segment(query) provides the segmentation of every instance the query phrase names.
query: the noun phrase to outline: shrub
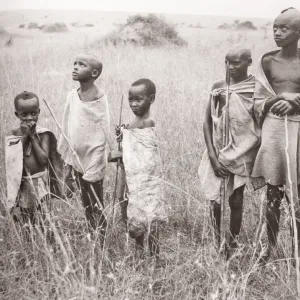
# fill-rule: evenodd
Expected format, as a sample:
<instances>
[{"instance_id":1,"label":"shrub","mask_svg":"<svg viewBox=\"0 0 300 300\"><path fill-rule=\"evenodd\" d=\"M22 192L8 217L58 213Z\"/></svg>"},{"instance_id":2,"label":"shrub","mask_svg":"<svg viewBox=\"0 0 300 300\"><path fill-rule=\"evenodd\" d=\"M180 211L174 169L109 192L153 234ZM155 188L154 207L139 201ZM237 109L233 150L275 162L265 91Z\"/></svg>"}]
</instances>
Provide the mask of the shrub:
<instances>
[{"instance_id":1,"label":"shrub","mask_svg":"<svg viewBox=\"0 0 300 300\"><path fill-rule=\"evenodd\" d=\"M94 24L85 24L85 27L94 27Z\"/></svg>"},{"instance_id":2,"label":"shrub","mask_svg":"<svg viewBox=\"0 0 300 300\"><path fill-rule=\"evenodd\" d=\"M34 22L31 22L29 23L27 28L30 29L38 29L39 27L38 23Z\"/></svg>"},{"instance_id":3,"label":"shrub","mask_svg":"<svg viewBox=\"0 0 300 300\"><path fill-rule=\"evenodd\" d=\"M25 24L21 24L20 23L19 28L25 28Z\"/></svg>"},{"instance_id":4,"label":"shrub","mask_svg":"<svg viewBox=\"0 0 300 300\"><path fill-rule=\"evenodd\" d=\"M68 29L65 23L61 22L56 22L54 23L49 23L44 25L43 30L45 32L50 32L48 33L55 32L64 32L68 30Z\"/></svg>"},{"instance_id":5,"label":"shrub","mask_svg":"<svg viewBox=\"0 0 300 300\"><path fill-rule=\"evenodd\" d=\"M125 25L120 25L118 29L112 32L105 37L105 43L112 43L115 45L122 43L124 44L129 43L146 46L161 46L167 44L174 44L180 46L186 45L188 43L179 36L177 31L174 26L169 24L162 18L152 14L145 16L138 14L129 17Z\"/></svg>"},{"instance_id":6,"label":"shrub","mask_svg":"<svg viewBox=\"0 0 300 300\"><path fill-rule=\"evenodd\" d=\"M235 20L233 24L229 25L231 24L223 23L222 25L218 26L218 29L228 29L245 30L257 30L257 28L251 21L247 21L241 22L239 20Z\"/></svg>"}]
</instances>

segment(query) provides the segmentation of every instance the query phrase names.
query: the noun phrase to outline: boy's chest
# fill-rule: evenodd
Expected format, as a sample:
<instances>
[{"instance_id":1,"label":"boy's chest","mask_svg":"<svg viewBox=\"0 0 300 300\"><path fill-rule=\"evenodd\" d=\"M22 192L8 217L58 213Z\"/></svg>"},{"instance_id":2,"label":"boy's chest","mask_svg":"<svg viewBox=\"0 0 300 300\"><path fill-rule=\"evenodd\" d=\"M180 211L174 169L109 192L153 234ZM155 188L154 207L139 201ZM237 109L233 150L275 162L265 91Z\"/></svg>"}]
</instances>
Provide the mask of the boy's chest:
<instances>
[{"instance_id":1,"label":"boy's chest","mask_svg":"<svg viewBox=\"0 0 300 300\"><path fill-rule=\"evenodd\" d=\"M270 72L269 79L272 86L273 87L281 89L284 88L284 91L291 92L300 92L300 61L296 60L298 61L288 62L274 61L272 62Z\"/></svg>"}]
</instances>

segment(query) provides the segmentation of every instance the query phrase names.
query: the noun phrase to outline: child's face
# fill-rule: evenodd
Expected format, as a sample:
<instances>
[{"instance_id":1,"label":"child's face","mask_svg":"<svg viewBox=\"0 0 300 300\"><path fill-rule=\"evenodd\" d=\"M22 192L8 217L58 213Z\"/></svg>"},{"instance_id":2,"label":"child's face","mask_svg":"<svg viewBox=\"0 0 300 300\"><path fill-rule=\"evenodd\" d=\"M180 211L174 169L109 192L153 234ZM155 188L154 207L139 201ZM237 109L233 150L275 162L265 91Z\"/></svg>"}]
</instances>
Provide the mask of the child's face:
<instances>
[{"instance_id":1,"label":"child's face","mask_svg":"<svg viewBox=\"0 0 300 300\"><path fill-rule=\"evenodd\" d=\"M150 106L154 101L154 95L148 95L146 89L145 85L140 85L138 86L131 86L129 92L129 103L130 107L135 115L138 116L142 116L149 111Z\"/></svg>"},{"instance_id":2,"label":"child's face","mask_svg":"<svg viewBox=\"0 0 300 300\"><path fill-rule=\"evenodd\" d=\"M235 80L240 78L240 77L245 75L248 71L248 68L251 64L251 59L248 59L242 58L240 53L238 52L236 53L227 54L225 60L229 65L230 71L230 77Z\"/></svg>"},{"instance_id":3,"label":"child's face","mask_svg":"<svg viewBox=\"0 0 300 300\"><path fill-rule=\"evenodd\" d=\"M84 81L92 79L94 77L93 74L93 69L91 65L87 59L83 56L80 56L76 58L74 62L73 70L72 74L73 80L78 81Z\"/></svg>"},{"instance_id":4,"label":"child's face","mask_svg":"<svg viewBox=\"0 0 300 300\"><path fill-rule=\"evenodd\" d=\"M273 34L275 42L276 43L278 47L284 47L290 45L290 44L298 41L299 39L300 33L300 29L293 25L291 19L283 14L276 18L273 25Z\"/></svg>"},{"instance_id":5,"label":"child's face","mask_svg":"<svg viewBox=\"0 0 300 300\"><path fill-rule=\"evenodd\" d=\"M35 98L31 98L33 99L28 99L24 100L22 99L18 100L17 104L16 113L15 111L16 116L20 119L21 122L32 122L32 121L36 123L38 120L39 114L40 112L38 100Z\"/></svg>"}]
</instances>

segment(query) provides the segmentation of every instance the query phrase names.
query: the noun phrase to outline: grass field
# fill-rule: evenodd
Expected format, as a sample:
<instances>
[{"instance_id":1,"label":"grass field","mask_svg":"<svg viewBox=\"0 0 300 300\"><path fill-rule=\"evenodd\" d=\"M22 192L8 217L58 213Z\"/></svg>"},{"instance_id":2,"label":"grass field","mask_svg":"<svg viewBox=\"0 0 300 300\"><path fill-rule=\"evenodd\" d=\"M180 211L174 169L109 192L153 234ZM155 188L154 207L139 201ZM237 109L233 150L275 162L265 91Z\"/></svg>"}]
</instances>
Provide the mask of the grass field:
<instances>
[{"instance_id":1,"label":"grass field","mask_svg":"<svg viewBox=\"0 0 300 300\"><path fill-rule=\"evenodd\" d=\"M286 206L282 208L279 242L281 255L279 259L273 260L263 267L259 267L254 252L266 242L266 236L264 232L257 248L254 244L255 236L264 198L264 190L254 193L249 185L246 191L243 226L240 238L240 249L232 259L226 262L217 255L214 247L207 205L201 192L197 171L205 146L202 131L202 124L210 87L214 81L224 77L224 56L227 50L236 43L247 44L252 50L255 63L260 55L274 47L271 35L264 37L264 32L234 32L211 29L192 29L182 28L181 33L189 42L188 46L180 49L171 47L158 48L91 46L98 31L88 33L90 29L57 34L30 33L26 35L17 30L10 47L5 47L6 36L0 39L1 48L0 55L0 118L1 122L0 137L0 196L2 201L5 197L4 136L19 123L14 115L13 99L16 94L24 90L34 91L43 99L47 99L60 122L67 92L76 86L71 77L73 58L80 52L87 51L98 55L104 63L103 73L98 83L107 93L111 110L111 133L118 119L120 101L122 94L126 97L130 84L138 78L147 77L154 81L157 87L157 95L152 114L157 124L161 145L164 167L166 201L169 208L169 222L161 231L161 252L166 262L166 268L155 270L150 259L137 263L132 260L133 242L127 241L118 210L116 224L111 223L104 248L90 238L82 207L77 197L68 201L53 200L53 222L59 249L55 252L47 245L42 234L37 231L31 243L26 243L20 235L20 228L15 224L1 205L0 226L0 299L61 299L177 299L296 299L296 273L287 257L291 257L291 242L288 226L289 219ZM105 182L105 205L110 218L115 172L114 166L109 166ZM40 124L51 129L58 135L58 131L45 105L41 103ZM122 121L127 122L132 116L126 101ZM250 71L255 74L255 65Z\"/></svg>"}]
</instances>

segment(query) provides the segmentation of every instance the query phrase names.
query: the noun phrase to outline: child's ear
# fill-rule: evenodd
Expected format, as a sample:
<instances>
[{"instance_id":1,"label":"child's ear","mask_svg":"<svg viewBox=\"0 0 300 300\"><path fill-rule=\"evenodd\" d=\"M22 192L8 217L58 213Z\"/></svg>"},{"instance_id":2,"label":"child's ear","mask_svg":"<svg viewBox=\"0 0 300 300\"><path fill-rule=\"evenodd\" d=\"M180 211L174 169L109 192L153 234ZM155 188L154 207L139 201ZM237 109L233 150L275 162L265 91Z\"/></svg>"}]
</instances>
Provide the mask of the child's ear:
<instances>
[{"instance_id":1,"label":"child's ear","mask_svg":"<svg viewBox=\"0 0 300 300\"><path fill-rule=\"evenodd\" d=\"M155 95L153 94L151 95L150 96L150 103L152 104L155 100Z\"/></svg>"},{"instance_id":2,"label":"child's ear","mask_svg":"<svg viewBox=\"0 0 300 300\"><path fill-rule=\"evenodd\" d=\"M248 66L251 66L252 64L252 58L249 58L248 61Z\"/></svg>"},{"instance_id":3,"label":"child's ear","mask_svg":"<svg viewBox=\"0 0 300 300\"><path fill-rule=\"evenodd\" d=\"M99 71L95 69L92 71L92 77L93 77L97 78L99 75Z\"/></svg>"},{"instance_id":4,"label":"child's ear","mask_svg":"<svg viewBox=\"0 0 300 300\"><path fill-rule=\"evenodd\" d=\"M18 119L19 117L17 110L16 112L15 110L15 115Z\"/></svg>"}]
</instances>

